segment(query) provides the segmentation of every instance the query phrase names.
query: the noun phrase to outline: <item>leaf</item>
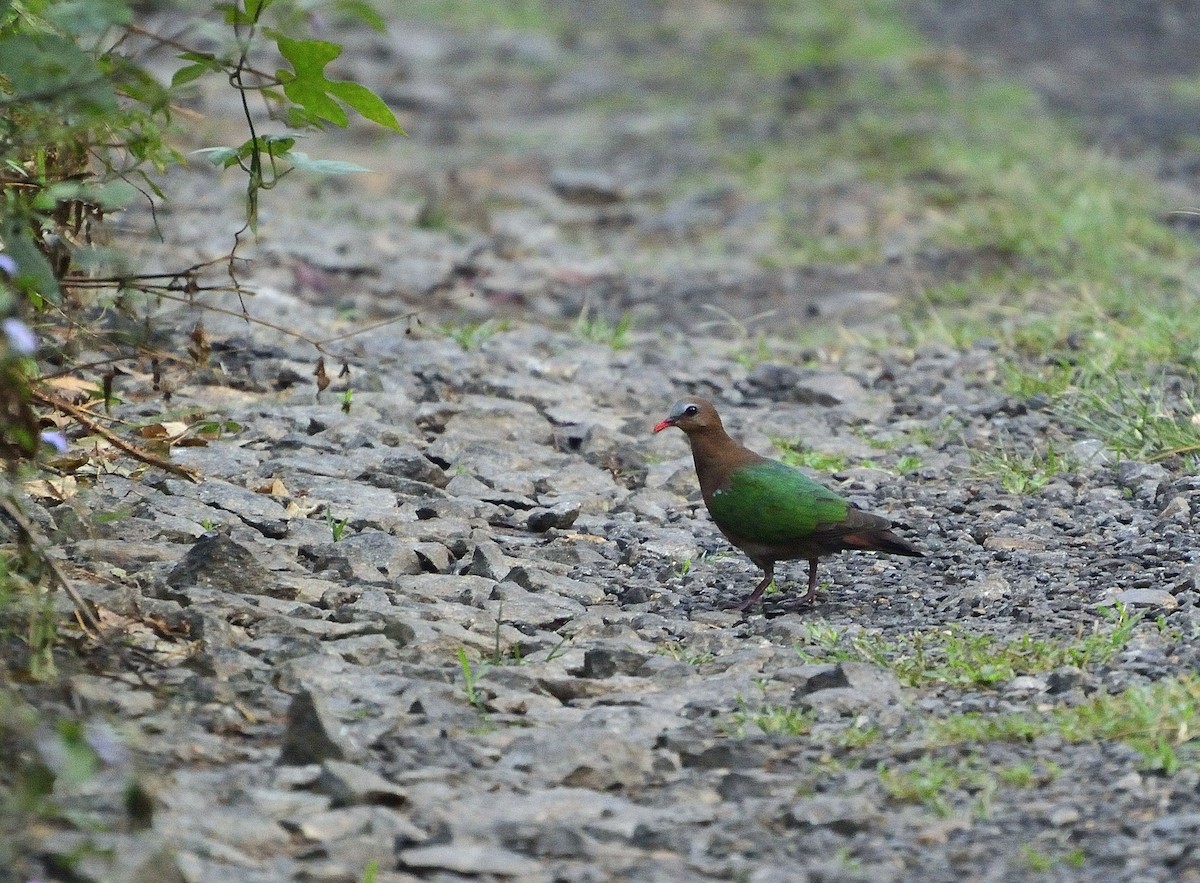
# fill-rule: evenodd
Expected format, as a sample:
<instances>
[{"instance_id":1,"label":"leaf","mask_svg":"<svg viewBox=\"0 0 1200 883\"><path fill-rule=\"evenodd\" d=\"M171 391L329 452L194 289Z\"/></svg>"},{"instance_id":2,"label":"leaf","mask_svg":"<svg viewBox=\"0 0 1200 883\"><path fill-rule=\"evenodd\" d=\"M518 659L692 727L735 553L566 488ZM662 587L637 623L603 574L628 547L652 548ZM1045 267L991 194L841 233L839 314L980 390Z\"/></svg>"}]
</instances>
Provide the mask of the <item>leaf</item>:
<instances>
[{"instance_id":1,"label":"leaf","mask_svg":"<svg viewBox=\"0 0 1200 883\"><path fill-rule=\"evenodd\" d=\"M283 159L287 160L298 170L330 175L353 173L370 172L367 168L351 162L330 160L318 160L310 159L304 152L293 151L284 155Z\"/></svg>"},{"instance_id":2,"label":"leaf","mask_svg":"<svg viewBox=\"0 0 1200 883\"><path fill-rule=\"evenodd\" d=\"M118 108L114 90L94 59L73 42L55 34L17 33L0 40L0 75L8 80L8 100L62 104L95 113L115 113Z\"/></svg>"},{"instance_id":3,"label":"leaf","mask_svg":"<svg viewBox=\"0 0 1200 883\"><path fill-rule=\"evenodd\" d=\"M13 216L5 220L2 236L6 252L16 262L18 271L13 283L28 294L56 303L60 302L61 294L56 277L47 259L37 247L28 224L20 217Z\"/></svg>"},{"instance_id":4,"label":"leaf","mask_svg":"<svg viewBox=\"0 0 1200 883\"><path fill-rule=\"evenodd\" d=\"M284 498L292 496L282 480L276 477L272 479L269 483L253 488L254 493Z\"/></svg>"},{"instance_id":5,"label":"leaf","mask_svg":"<svg viewBox=\"0 0 1200 883\"><path fill-rule=\"evenodd\" d=\"M318 40L295 40L276 32L272 32L280 53L292 65L293 71L279 70L277 76L281 83L285 96L311 116L344 128L348 125L348 117L334 97L343 101L367 119L398 132L400 127L394 115L384 102L363 86L345 81L330 81L325 76L324 67L342 54L342 47L334 43Z\"/></svg>"},{"instance_id":6,"label":"leaf","mask_svg":"<svg viewBox=\"0 0 1200 883\"><path fill-rule=\"evenodd\" d=\"M77 483L75 477L70 475L51 479L37 479L25 483L24 489L32 498L53 500L61 502L71 498L77 491Z\"/></svg>"},{"instance_id":7,"label":"leaf","mask_svg":"<svg viewBox=\"0 0 1200 883\"><path fill-rule=\"evenodd\" d=\"M128 4L122 0L60 0L45 6L44 13L46 19L68 34L77 35L101 32L114 25L128 24L133 17Z\"/></svg>"},{"instance_id":8,"label":"leaf","mask_svg":"<svg viewBox=\"0 0 1200 883\"><path fill-rule=\"evenodd\" d=\"M237 163L239 155L239 150L234 148L224 147L212 147L199 149L192 151L190 155L196 155L205 157L215 166L219 166L227 168Z\"/></svg>"},{"instance_id":9,"label":"leaf","mask_svg":"<svg viewBox=\"0 0 1200 883\"><path fill-rule=\"evenodd\" d=\"M395 116L385 102L369 89L357 83L348 81L339 81L331 85L330 92L359 113L363 117L384 127L403 133Z\"/></svg>"},{"instance_id":10,"label":"leaf","mask_svg":"<svg viewBox=\"0 0 1200 883\"><path fill-rule=\"evenodd\" d=\"M372 5L364 0L337 0L334 5L334 9L360 21L377 32L382 33L386 32L386 21Z\"/></svg>"},{"instance_id":11,"label":"leaf","mask_svg":"<svg viewBox=\"0 0 1200 883\"><path fill-rule=\"evenodd\" d=\"M246 14L251 20L256 21L260 18L262 13L274 0L244 0Z\"/></svg>"},{"instance_id":12,"label":"leaf","mask_svg":"<svg viewBox=\"0 0 1200 883\"><path fill-rule=\"evenodd\" d=\"M196 62L192 64L187 65L177 70L172 77L171 86L173 88L181 86L198 79L208 73L212 72L214 68L206 63L200 62Z\"/></svg>"},{"instance_id":13,"label":"leaf","mask_svg":"<svg viewBox=\"0 0 1200 883\"><path fill-rule=\"evenodd\" d=\"M68 375L48 378L43 382L59 391L83 395L90 399L99 397L98 388L96 382Z\"/></svg>"},{"instance_id":14,"label":"leaf","mask_svg":"<svg viewBox=\"0 0 1200 883\"><path fill-rule=\"evenodd\" d=\"M268 135L266 136L260 136L259 141L261 149L270 156L279 157L284 157L296 142L296 138L291 136L278 136Z\"/></svg>"},{"instance_id":15,"label":"leaf","mask_svg":"<svg viewBox=\"0 0 1200 883\"><path fill-rule=\"evenodd\" d=\"M138 435L147 439L160 439L173 440L184 435L189 430L189 424L179 421L167 421L143 426L136 431Z\"/></svg>"},{"instance_id":16,"label":"leaf","mask_svg":"<svg viewBox=\"0 0 1200 883\"><path fill-rule=\"evenodd\" d=\"M77 181L59 181L39 192L33 203L35 209L48 212L53 211L59 203L77 201L98 206L107 211L118 209L126 205L137 196L137 189L126 182L118 180L108 183Z\"/></svg>"}]
</instances>

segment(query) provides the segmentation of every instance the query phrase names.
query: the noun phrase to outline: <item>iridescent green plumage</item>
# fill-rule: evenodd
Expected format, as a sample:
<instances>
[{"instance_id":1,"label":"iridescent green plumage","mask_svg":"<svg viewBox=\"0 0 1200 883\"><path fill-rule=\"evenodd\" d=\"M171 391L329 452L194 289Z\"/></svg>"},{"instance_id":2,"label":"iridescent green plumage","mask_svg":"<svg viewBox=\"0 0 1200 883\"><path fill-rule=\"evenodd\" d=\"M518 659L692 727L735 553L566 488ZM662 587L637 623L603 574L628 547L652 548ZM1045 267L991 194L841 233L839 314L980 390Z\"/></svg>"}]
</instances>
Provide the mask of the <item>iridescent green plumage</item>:
<instances>
[{"instance_id":1,"label":"iridescent green plumage","mask_svg":"<svg viewBox=\"0 0 1200 883\"><path fill-rule=\"evenodd\" d=\"M708 508L717 525L739 536L753 537L756 543L765 544L785 543L825 532L845 519L851 508L849 502L794 468L777 461L768 460L733 470L728 477L728 486L714 491Z\"/></svg>"}]
</instances>

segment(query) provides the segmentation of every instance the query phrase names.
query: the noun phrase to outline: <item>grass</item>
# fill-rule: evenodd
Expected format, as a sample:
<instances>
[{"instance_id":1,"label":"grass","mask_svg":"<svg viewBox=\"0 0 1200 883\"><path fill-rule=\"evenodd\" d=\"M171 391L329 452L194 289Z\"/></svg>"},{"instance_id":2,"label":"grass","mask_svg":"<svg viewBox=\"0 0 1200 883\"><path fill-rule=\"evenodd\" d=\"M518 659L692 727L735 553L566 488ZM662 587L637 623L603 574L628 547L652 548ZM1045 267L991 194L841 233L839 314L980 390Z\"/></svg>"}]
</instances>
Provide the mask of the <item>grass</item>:
<instances>
[{"instance_id":1,"label":"grass","mask_svg":"<svg viewBox=\"0 0 1200 883\"><path fill-rule=\"evenodd\" d=\"M1185 764L1196 766L1200 759L1197 724L1200 719L1200 676L1185 675L1177 678L1168 678L1146 686L1131 687L1118 694L1095 696L1083 703L1040 713L1029 712L989 715L974 713L954 715L935 722L930 729L930 740L935 745L974 744L992 741L1028 743L1043 735L1054 734L1071 743L1124 743L1141 755L1143 768L1172 775Z\"/></svg>"},{"instance_id":2,"label":"grass","mask_svg":"<svg viewBox=\"0 0 1200 883\"><path fill-rule=\"evenodd\" d=\"M817 451L806 446L801 442L780 437L771 437L772 444L781 451L780 460L790 466L808 468L816 471L828 473L837 472L847 467L847 460L844 456Z\"/></svg>"},{"instance_id":3,"label":"grass","mask_svg":"<svg viewBox=\"0 0 1200 883\"><path fill-rule=\"evenodd\" d=\"M1051 442L1047 442L1044 448L1021 452L1010 442L1001 442L989 449L972 449L970 453L975 473L979 476L996 479L1007 492L1022 495L1034 493L1059 475L1073 471L1078 467L1077 461L1069 455L1062 452Z\"/></svg>"},{"instance_id":4,"label":"grass","mask_svg":"<svg viewBox=\"0 0 1200 883\"><path fill-rule=\"evenodd\" d=\"M1027 634L1006 638L970 632L958 626L918 630L888 639L873 635L844 633L821 621L805 623L809 640L795 648L798 655L807 662L864 661L891 669L903 683L913 686L940 683L962 686L986 686L1006 682L1017 675L1047 672L1063 666L1087 667L1107 663L1127 645L1140 619L1121 606L1106 609L1105 622L1069 641L1052 641Z\"/></svg>"},{"instance_id":5,"label":"grass","mask_svg":"<svg viewBox=\"0 0 1200 883\"><path fill-rule=\"evenodd\" d=\"M441 325L439 329L443 335L455 341L465 351L472 351L477 350L489 339L499 332L507 330L509 326L507 322L500 320L490 319L482 322L457 324L449 323Z\"/></svg>"},{"instance_id":6,"label":"grass","mask_svg":"<svg viewBox=\"0 0 1200 883\"><path fill-rule=\"evenodd\" d=\"M482 713L487 713L486 703L477 686L477 682L480 675L473 667L465 649L461 647L457 650L456 655L463 678L463 688L465 696L470 705Z\"/></svg>"},{"instance_id":7,"label":"grass","mask_svg":"<svg viewBox=\"0 0 1200 883\"><path fill-rule=\"evenodd\" d=\"M811 731L815 718L809 713L793 706L788 706L765 702L753 707L739 697L739 707L732 717L731 731L734 735L745 736L748 725L753 725L767 735L800 736L806 735Z\"/></svg>"},{"instance_id":8,"label":"grass","mask_svg":"<svg viewBox=\"0 0 1200 883\"><path fill-rule=\"evenodd\" d=\"M903 768L880 766L877 770L880 782L887 794L894 800L923 804L940 817L949 817L952 807L948 792L960 790L969 779L979 779L979 771L938 758L925 757Z\"/></svg>"},{"instance_id":9,"label":"grass","mask_svg":"<svg viewBox=\"0 0 1200 883\"><path fill-rule=\"evenodd\" d=\"M656 653L691 666L700 666L714 661L716 657L713 653L704 651L700 652L693 652L677 641L671 641L661 645L656 649Z\"/></svg>"},{"instance_id":10,"label":"grass","mask_svg":"<svg viewBox=\"0 0 1200 883\"><path fill-rule=\"evenodd\" d=\"M328 508L325 513L327 526L330 532L332 542L336 543L341 541L345 533L349 520L349 516L339 521Z\"/></svg>"},{"instance_id":11,"label":"grass","mask_svg":"<svg viewBox=\"0 0 1200 883\"><path fill-rule=\"evenodd\" d=\"M1086 853L1079 847L1060 854L1047 853L1029 844L1022 846L1022 856L1029 870L1039 873L1047 873L1060 864L1075 868L1082 868L1086 862Z\"/></svg>"},{"instance_id":12,"label":"grass","mask_svg":"<svg viewBox=\"0 0 1200 883\"><path fill-rule=\"evenodd\" d=\"M632 314L626 310L614 324L598 314L593 314L586 305L573 326L573 332L577 337L590 342L605 344L617 352L629 347L629 334L632 328Z\"/></svg>"}]
</instances>

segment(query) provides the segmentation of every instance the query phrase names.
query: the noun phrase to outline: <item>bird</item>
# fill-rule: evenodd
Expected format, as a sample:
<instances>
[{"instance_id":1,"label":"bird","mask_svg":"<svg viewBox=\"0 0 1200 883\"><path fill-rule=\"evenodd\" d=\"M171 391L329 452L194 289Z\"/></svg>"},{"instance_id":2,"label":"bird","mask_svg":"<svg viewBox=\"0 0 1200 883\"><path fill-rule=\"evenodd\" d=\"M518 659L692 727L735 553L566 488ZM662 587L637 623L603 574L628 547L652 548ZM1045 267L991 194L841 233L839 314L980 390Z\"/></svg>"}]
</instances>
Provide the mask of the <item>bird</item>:
<instances>
[{"instance_id":1,"label":"bird","mask_svg":"<svg viewBox=\"0 0 1200 883\"><path fill-rule=\"evenodd\" d=\"M777 561L808 559L808 592L795 601L798 606L815 601L818 558L844 550L876 551L911 557L925 557L919 549L892 531L889 519L864 511L796 468L753 452L729 436L713 403L703 398L685 398L674 403L667 416L653 427L654 434L675 426L688 437L704 502L721 533L763 571L764 577L745 600L729 606L743 611L757 602L774 579L774 567Z\"/></svg>"}]
</instances>

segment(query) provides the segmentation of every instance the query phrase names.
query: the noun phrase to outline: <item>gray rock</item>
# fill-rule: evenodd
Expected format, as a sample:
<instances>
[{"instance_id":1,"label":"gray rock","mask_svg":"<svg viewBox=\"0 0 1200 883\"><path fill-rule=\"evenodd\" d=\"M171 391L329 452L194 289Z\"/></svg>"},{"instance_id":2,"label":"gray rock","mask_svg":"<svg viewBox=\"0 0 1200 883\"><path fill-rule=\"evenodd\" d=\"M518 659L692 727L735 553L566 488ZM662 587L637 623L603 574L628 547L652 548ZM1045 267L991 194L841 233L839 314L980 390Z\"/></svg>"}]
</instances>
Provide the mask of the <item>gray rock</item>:
<instances>
[{"instance_id":1,"label":"gray rock","mask_svg":"<svg viewBox=\"0 0 1200 883\"><path fill-rule=\"evenodd\" d=\"M489 539L480 539L475 544L471 552L467 563L459 569L460 574L475 576L498 581L503 580L511 569L511 563L498 544Z\"/></svg>"},{"instance_id":2,"label":"gray rock","mask_svg":"<svg viewBox=\"0 0 1200 883\"><path fill-rule=\"evenodd\" d=\"M826 828L845 836L852 835L869 827L879 813L875 803L864 795L845 796L827 794L815 796L799 801L787 811L786 821L797 828Z\"/></svg>"},{"instance_id":3,"label":"gray rock","mask_svg":"<svg viewBox=\"0 0 1200 883\"><path fill-rule=\"evenodd\" d=\"M407 447L391 453L378 464L369 468L362 477L373 484L383 487L392 487L391 480L399 477L445 489L450 479L445 470L431 460L415 447Z\"/></svg>"},{"instance_id":4,"label":"gray rock","mask_svg":"<svg viewBox=\"0 0 1200 883\"><path fill-rule=\"evenodd\" d=\"M483 605L485 609L494 614L498 620L517 623L542 629L556 630L583 613L583 607L577 602L554 594L529 592L511 583L503 583L497 587L494 598Z\"/></svg>"},{"instance_id":5,"label":"gray rock","mask_svg":"<svg viewBox=\"0 0 1200 883\"><path fill-rule=\"evenodd\" d=\"M572 502L561 502L547 508L535 508L529 512L526 523L529 529L534 532L543 533L553 528L562 529L570 528L574 524L580 513L580 504Z\"/></svg>"},{"instance_id":6,"label":"gray rock","mask_svg":"<svg viewBox=\"0 0 1200 883\"><path fill-rule=\"evenodd\" d=\"M606 172L595 170L556 169L551 175L549 183L553 192L565 201L587 205L607 205L622 201L625 197L622 187L612 175Z\"/></svg>"},{"instance_id":7,"label":"gray rock","mask_svg":"<svg viewBox=\"0 0 1200 883\"><path fill-rule=\"evenodd\" d=\"M168 585L177 588L189 586L204 586L232 592L269 595L274 591L276 582L273 576L258 563L257 556L243 545L221 534L210 533L200 538L188 551L180 562L171 570L166 579Z\"/></svg>"},{"instance_id":8,"label":"gray rock","mask_svg":"<svg viewBox=\"0 0 1200 883\"><path fill-rule=\"evenodd\" d=\"M1119 485L1132 491L1136 499L1152 503L1167 484L1169 474L1161 464L1123 460L1117 464L1117 478Z\"/></svg>"},{"instance_id":9,"label":"gray rock","mask_svg":"<svg viewBox=\"0 0 1200 883\"><path fill-rule=\"evenodd\" d=\"M1104 602L1106 604L1118 602L1130 607L1160 608L1166 610L1175 610L1180 605L1175 596L1165 589L1141 588L1131 588L1117 592Z\"/></svg>"},{"instance_id":10,"label":"gray rock","mask_svg":"<svg viewBox=\"0 0 1200 883\"><path fill-rule=\"evenodd\" d=\"M324 810L283 820L283 826L310 841L320 843L366 834L381 838L392 837L407 845L424 842L427 838L425 833L408 819L390 807L375 805L353 805L335 809Z\"/></svg>"},{"instance_id":11,"label":"gray rock","mask_svg":"<svg viewBox=\"0 0 1200 883\"><path fill-rule=\"evenodd\" d=\"M452 553L446 546L439 542L418 542L413 544L412 548L423 571L435 573L446 573L450 571L454 561Z\"/></svg>"},{"instance_id":12,"label":"gray rock","mask_svg":"<svg viewBox=\"0 0 1200 883\"><path fill-rule=\"evenodd\" d=\"M557 730L548 733L519 737L510 744L499 764L501 768L520 772L541 783L602 791L618 787L628 789L643 787L655 775L656 755L648 748L625 739L618 734L594 730L569 731Z\"/></svg>"},{"instance_id":13,"label":"gray rock","mask_svg":"<svg viewBox=\"0 0 1200 883\"><path fill-rule=\"evenodd\" d=\"M320 775L314 784L315 790L329 796L333 808L364 804L375 804L394 807L403 807L408 801L406 790L373 771L361 766L343 761L330 759L322 762Z\"/></svg>"},{"instance_id":14,"label":"gray rock","mask_svg":"<svg viewBox=\"0 0 1200 883\"><path fill-rule=\"evenodd\" d=\"M1069 449L1071 458L1083 466L1093 465L1098 466L1110 465L1113 461L1112 455L1100 439L1085 439L1073 443Z\"/></svg>"},{"instance_id":15,"label":"gray rock","mask_svg":"<svg viewBox=\"0 0 1200 883\"><path fill-rule=\"evenodd\" d=\"M899 699L901 692L899 680L892 671L870 664L846 661L832 665L806 666L812 669L808 677L795 688L794 697L800 704L808 707L831 710L843 714L890 703Z\"/></svg>"},{"instance_id":16,"label":"gray rock","mask_svg":"<svg viewBox=\"0 0 1200 883\"><path fill-rule=\"evenodd\" d=\"M538 861L495 845L452 842L440 845L417 847L403 850L398 854L401 867L413 870L445 870L465 875L475 875L486 874L504 877L522 876L536 873L541 867Z\"/></svg>"},{"instance_id":17,"label":"gray rock","mask_svg":"<svg viewBox=\"0 0 1200 883\"><path fill-rule=\"evenodd\" d=\"M340 579L351 582L364 583L389 584L398 576L422 573L424 569L411 543L377 530L367 530L344 537L337 542L300 546L299 555L318 573L328 570L334 571Z\"/></svg>"},{"instance_id":18,"label":"gray rock","mask_svg":"<svg viewBox=\"0 0 1200 883\"><path fill-rule=\"evenodd\" d=\"M519 564L513 567L505 577L505 582L512 582L531 592L538 593L546 592L560 595L584 605L600 603L608 596L603 587L587 582L552 573L526 565Z\"/></svg>"},{"instance_id":19,"label":"gray rock","mask_svg":"<svg viewBox=\"0 0 1200 883\"><path fill-rule=\"evenodd\" d=\"M340 760L346 756L343 747L342 724L330 712L323 699L305 689L293 697L288 709L279 763L290 765L303 765L317 763L327 759Z\"/></svg>"},{"instance_id":20,"label":"gray rock","mask_svg":"<svg viewBox=\"0 0 1200 883\"><path fill-rule=\"evenodd\" d=\"M587 649L584 654L582 676L588 678L608 678L618 673L628 675L636 674L648 658L648 653L622 647L599 647Z\"/></svg>"}]
</instances>

